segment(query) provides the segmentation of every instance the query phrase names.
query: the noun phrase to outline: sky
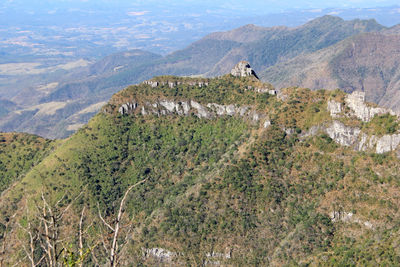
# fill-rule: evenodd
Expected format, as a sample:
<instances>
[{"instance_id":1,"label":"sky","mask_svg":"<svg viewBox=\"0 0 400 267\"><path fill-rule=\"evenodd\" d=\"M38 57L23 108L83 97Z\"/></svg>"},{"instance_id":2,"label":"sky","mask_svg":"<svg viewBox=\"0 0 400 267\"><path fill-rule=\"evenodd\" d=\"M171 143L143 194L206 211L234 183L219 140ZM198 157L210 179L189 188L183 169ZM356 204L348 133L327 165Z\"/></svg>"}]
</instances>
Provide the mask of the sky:
<instances>
[{"instance_id":1,"label":"sky","mask_svg":"<svg viewBox=\"0 0 400 267\"><path fill-rule=\"evenodd\" d=\"M74 6L78 7L82 6L95 8L99 6L118 6L122 7L133 6L172 6L176 7L197 6L213 8L225 8L227 9L249 11L259 13L265 13L278 12L290 9L325 8L335 7L336 8L357 7L362 8L388 6L400 4L398 0L316 0L246 0L248 1L240 0L168 0L6 0L0 5L7 6L37 8L43 8L43 6L60 7L70 7Z\"/></svg>"}]
</instances>

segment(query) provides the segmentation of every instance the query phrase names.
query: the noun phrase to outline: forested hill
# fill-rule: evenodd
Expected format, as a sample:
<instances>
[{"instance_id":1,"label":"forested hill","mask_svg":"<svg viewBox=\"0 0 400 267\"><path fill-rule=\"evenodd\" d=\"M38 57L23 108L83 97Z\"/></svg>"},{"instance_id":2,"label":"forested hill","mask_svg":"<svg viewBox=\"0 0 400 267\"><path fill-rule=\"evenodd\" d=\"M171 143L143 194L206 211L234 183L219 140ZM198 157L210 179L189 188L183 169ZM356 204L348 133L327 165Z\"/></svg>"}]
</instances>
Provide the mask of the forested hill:
<instances>
[{"instance_id":1,"label":"forested hill","mask_svg":"<svg viewBox=\"0 0 400 267\"><path fill-rule=\"evenodd\" d=\"M25 137L23 143L17 135L15 146L37 147L36 161L13 178L11 186L0 195L1 264L8 266L15 264L56 266L64 264L122 266L182 266L217 265L240 266L325 265L396 265L400 261L399 240L399 170L398 147L400 140L398 117L392 112L364 102L363 93L348 95L340 91L313 91L298 87L285 88L277 94L271 85L263 83L253 76L246 62L242 62L239 69L219 78L182 78L171 76L156 77L141 84L128 87L115 95L89 123L66 140L53 145L54 150L48 149L45 140ZM0 152L5 154L13 137L5 137Z\"/></svg>"}]
</instances>

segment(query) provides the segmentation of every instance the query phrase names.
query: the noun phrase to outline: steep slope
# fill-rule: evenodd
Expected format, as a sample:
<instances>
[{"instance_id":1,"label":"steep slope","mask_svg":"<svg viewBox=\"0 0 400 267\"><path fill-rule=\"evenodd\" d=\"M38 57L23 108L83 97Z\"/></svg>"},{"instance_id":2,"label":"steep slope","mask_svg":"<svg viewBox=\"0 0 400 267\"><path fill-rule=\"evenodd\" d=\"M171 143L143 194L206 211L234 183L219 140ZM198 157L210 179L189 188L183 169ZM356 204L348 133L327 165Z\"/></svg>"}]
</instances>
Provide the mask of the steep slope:
<instances>
[{"instance_id":1,"label":"steep slope","mask_svg":"<svg viewBox=\"0 0 400 267\"><path fill-rule=\"evenodd\" d=\"M247 43L237 49L234 49L224 56L224 57L212 70L209 74L221 73L225 73L230 70L237 61L244 59L250 61L256 71L261 71L268 67L288 60L300 54L305 54L316 51L334 44L356 34L364 32L374 32L386 29L374 20L357 20L345 21L339 17L327 16L315 19L297 28L289 28L282 30L276 34L263 37L251 43Z\"/></svg>"},{"instance_id":2,"label":"steep slope","mask_svg":"<svg viewBox=\"0 0 400 267\"><path fill-rule=\"evenodd\" d=\"M157 67L163 69L163 74L182 75L204 74L207 76L214 76L226 73L240 60L247 60L252 62L253 66L256 71L260 71L274 64L285 61L301 53L309 53L326 47L334 44L350 36L364 32L374 32L382 30L386 28L373 20L359 20L345 21L339 17L329 16L325 16L311 21L304 25L296 28L278 27L265 28L252 25L247 25L228 32L214 33L207 36L185 49L173 53L165 58L165 64L168 66L161 65Z\"/></svg>"},{"instance_id":3,"label":"steep slope","mask_svg":"<svg viewBox=\"0 0 400 267\"><path fill-rule=\"evenodd\" d=\"M268 40L287 32L290 28L282 27L274 27L268 28L262 27L258 27L254 25L247 25L231 31L213 33L194 43L185 49L173 53L165 57L163 63L157 67L158 72L155 74L188 75L195 75L216 76L229 72L238 61L247 59L244 55L232 57L232 64L229 64L223 72L212 70L226 56L247 44L251 46L253 44L264 39Z\"/></svg>"},{"instance_id":4,"label":"steep slope","mask_svg":"<svg viewBox=\"0 0 400 267\"><path fill-rule=\"evenodd\" d=\"M11 186L11 184L19 180L30 170L49 154L51 150L55 147L56 143L55 141L47 140L37 136L27 134L15 133L0 133L0 178L1 176L0 185L0 193Z\"/></svg>"},{"instance_id":5,"label":"steep slope","mask_svg":"<svg viewBox=\"0 0 400 267\"><path fill-rule=\"evenodd\" d=\"M46 250L48 240L41 234L47 218L56 218L55 228L45 228L55 232L55 261L80 261L79 251L89 252L82 257L85 265L107 264L117 223L123 226L117 237L117 259L122 266L132 264L153 266L222 265L244 266L255 265L345 265L396 265L400 259L397 243L399 239L399 160L396 155L399 149L399 121L390 111L365 104L360 94L347 95L340 91L314 91L298 88L286 88L276 95L269 84L263 84L253 76L241 77L226 75L217 79L168 77L156 77L139 85L131 86L116 94L92 120L23 177L21 181L0 197L2 248L0 254L4 263L27 262L31 254L34 262L49 260L40 245ZM376 150L387 138L390 145L386 153ZM31 253L23 247L33 245ZM119 208L122 197L125 205ZM123 216L117 219L119 209Z\"/></svg>"},{"instance_id":6,"label":"steep slope","mask_svg":"<svg viewBox=\"0 0 400 267\"><path fill-rule=\"evenodd\" d=\"M0 99L0 117L3 116L7 115L7 114L16 109L16 104L11 101L3 99Z\"/></svg>"},{"instance_id":7,"label":"steep slope","mask_svg":"<svg viewBox=\"0 0 400 267\"><path fill-rule=\"evenodd\" d=\"M400 61L400 54L397 45L400 41L400 35L383 33L366 33L354 37L344 41L334 46L306 55L302 55L292 60L272 67L266 70L261 76L263 79L271 81L276 87L285 87L289 85L295 85L317 89L321 88L330 89L340 88L348 92L359 90L365 92L368 100L398 111L400 110L400 105L398 92L400 75L398 68Z\"/></svg>"}]
</instances>

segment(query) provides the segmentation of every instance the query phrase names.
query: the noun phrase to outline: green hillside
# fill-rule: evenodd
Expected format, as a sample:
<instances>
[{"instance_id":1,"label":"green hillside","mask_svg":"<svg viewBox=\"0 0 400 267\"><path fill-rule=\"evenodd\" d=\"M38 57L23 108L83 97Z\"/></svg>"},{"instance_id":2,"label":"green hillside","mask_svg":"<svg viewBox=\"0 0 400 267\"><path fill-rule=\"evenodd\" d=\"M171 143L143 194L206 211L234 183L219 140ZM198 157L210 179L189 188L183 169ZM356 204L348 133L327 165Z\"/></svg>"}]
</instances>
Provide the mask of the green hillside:
<instances>
[{"instance_id":1,"label":"green hillside","mask_svg":"<svg viewBox=\"0 0 400 267\"><path fill-rule=\"evenodd\" d=\"M37 136L27 134L13 133L0 133L0 175L1 179L0 184L0 193L6 189L14 182L22 177L45 157L47 156L54 147L56 143L55 141L47 140Z\"/></svg>"},{"instance_id":2,"label":"green hillside","mask_svg":"<svg viewBox=\"0 0 400 267\"><path fill-rule=\"evenodd\" d=\"M371 150L359 152L350 147L340 146L322 130L308 134L316 126L323 127L335 120L327 110L328 100L344 104L345 93L338 91L313 91L301 88L286 88L277 96L269 93L271 85L263 84L253 77L238 78L228 75L216 79L182 78L167 76L157 77L146 83L129 87L115 95L89 123L55 149L0 198L2 263L6 265L17 263L64 264L89 266L110 264L110 249L117 224L120 230L117 240L116 258L121 266L194 266L213 265L236 266L344 266L351 265L394 266L400 261L398 196L400 163L395 151L377 155ZM390 125L391 134L398 130L398 122L388 115L367 123L345 114L340 120L344 125L361 127L369 135L383 135L375 125ZM55 244L52 251L47 244ZM118 220L119 210L123 216ZM46 228L50 234L44 234Z\"/></svg>"}]
</instances>

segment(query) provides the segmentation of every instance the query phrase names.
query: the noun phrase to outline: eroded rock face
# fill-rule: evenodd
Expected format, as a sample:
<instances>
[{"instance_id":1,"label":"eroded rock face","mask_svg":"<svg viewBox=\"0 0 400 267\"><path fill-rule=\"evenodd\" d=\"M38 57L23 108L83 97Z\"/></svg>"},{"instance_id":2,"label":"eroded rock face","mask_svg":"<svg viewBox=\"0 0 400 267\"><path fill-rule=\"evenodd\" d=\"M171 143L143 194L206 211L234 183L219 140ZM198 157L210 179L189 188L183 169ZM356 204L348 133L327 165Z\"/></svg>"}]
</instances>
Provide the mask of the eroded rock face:
<instances>
[{"instance_id":1,"label":"eroded rock face","mask_svg":"<svg viewBox=\"0 0 400 267\"><path fill-rule=\"evenodd\" d=\"M372 107L368 106L365 102L365 92L355 91L351 94L347 95L345 101L347 106L353 111L355 116L361 120L365 122L367 122L371 120L375 115L381 115L387 113L391 113L389 114L395 115L395 113L391 110L383 108L376 107Z\"/></svg>"},{"instance_id":2,"label":"eroded rock face","mask_svg":"<svg viewBox=\"0 0 400 267\"><path fill-rule=\"evenodd\" d=\"M180 110L179 106L180 105L176 103L173 101L163 100L158 103L163 107L168 110L168 112L172 113L176 111L178 114Z\"/></svg>"},{"instance_id":3,"label":"eroded rock face","mask_svg":"<svg viewBox=\"0 0 400 267\"><path fill-rule=\"evenodd\" d=\"M192 100L190 103L192 107L196 109L197 111L196 115L200 118L210 118L211 116L211 115L207 110L207 109L197 102Z\"/></svg>"},{"instance_id":4,"label":"eroded rock face","mask_svg":"<svg viewBox=\"0 0 400 267\"><path fill-rule=\"evenodd\" d=\"M333 100L329 100L327 104L328 111L329 111L331 116L334 118L338 117L339 115L342 111L342 104Z\"/></svg>"},{"instance_id":5,"label":"eroded rock face","mask_svg":"<svg viewBox=\"0 0 400 267\"><path fill-rule=\"evenodd\" d=\"M375 150L376 153L383 153L396 150L400 144L400 134L386 135L379 137L374 135L370 136L364 133L362 133L360 128L346 126L342 123L335 120L332 124L325 128L325 132L334 140L338 143L345 146L350 146L359 151ZM393 111L388 109L368 106L365 102L365 96L364 92L354 92L351 94L346 96L345 105L350 108L350 113L345 111L343 104L332 100L328 101L327 110L329 111L332 118L355 116L362 121L367 122L371 120L376 115L380 115L388 113L397 116Z\"/></svg>"},{"instance_id":6,"label":"eroded rock face","mask_svg":"<svg viewBox=\"0 0 400 267\"><path fill-rule=\"evenodd\" d=\"M146 258L152 257L157 259L162 262L171 262L177 255L177 253L161 248L150 248L148 249L143 249L143 256Z\"/></svg>"},{"instance_id":7,"label":"eroded rock face","mask_svg":"<svg viewBox=\"0 0 400 267\"><path fill-rule=\"evenodd\" d=\"M378 139L376 143L376 153L383 153L392 151L396 149L400 143L400 134L395 134L391 135L385 135Z\"/></svg>"},{"instance_id":8,"label":"eroded rock face","mask_svg":"<svg viewBox=\"0 0 400 267\"><path fill-rule=\"evenodd\" d=\"M170 263L174 260L175 260L178 255L183 255L183 253L181 252L176 252L170 251L166 249L160 248L154 247L156 248L142 248L143 257L146 258L154 258L161 262L162 263ZM226 247L225 252L219 252L213 251L205 253L205 257L206 256L208 260L207 260L205 265L220 265L220 261L219 260L227 259L231 259L232 257L232 250L231 248L227 248Z\"/></svg>"},{"instance_id":9,"label":"eroded rock face","mask_svg":"<svg viewBox=\"0 0 400 267\"><path fill-rule=\"evenodd\" d=\"M160 100L154 103L147 103L139 105L139 104L133 101L124 104L119 107L118 112L122 115L127 115L131 114L136 110L143 115L147 115L151 114L161 116L172 114L175 114L183 116L191 113L200 118L209 119L222 116L235 116L246 117L256 122L265 116L252 110L248 106L226 105L222 105L214 103L210 103L206 105L203 105L193 100L189 101Z\"/></svg>"},{"instance_id":10,"label":"eroded rock face","mask_svg":"<svg viewBox=\"0 0 400 267\"><path fill-rule=\"evenodd\" d=\"M326 132L329 136L331 138L341 145L346 146L351 146L355 145L358 140L358 137L361 131L359 128L346 126L342 123L337 121L334 121L327 129L326 127Z\"/></svg>"},{"instance_id":11,"label":"eroded rock face","mask_svg":"<svg viewBox=\"0 0 400 267\"><path fill-rule=\"evenodd\" d=\"M159 81L153 79L149 80L143 81L143 84L149 85L153 88L155 88L159 86L166 86L166 85L170 88L174 88L179 85L184 84L192 86L196 86L201 87L210 85L209 84L209 83L205 81L186 81L188 82L182 81L184 82L178 81Z\"/></svg>"},{"instance_id":12,"label":"eroded rock face","mask_svg":"<svg viewBox=\"0 0 400 267\"><path fill-rule=\"evenodd\" d=\"M231 75L232 75L236 77L244 77L253 76L257 78L258 80L258 77L254 71L251 67L249 62L247 61L240 61L231 71Z\"/></svg>"},{"instance_id":13,"label":"eroded rock face","mask_svg":"<svg viewBox=\"0 0 400 267\"><path fill-rule=\"evenodd\" d=\"M134 110L137 108L137 103L135 102L130 102L126 103L122 105L121 106L118 111L122 114L122 115L129 114Z\"/></svg>"},{"instance_id":14,"label":"eroded rock face","mask_svg":"<svg viewBox=\"0 0 400 267\"><path fill-rule=\"evenodd\" d=\"M356 127L345 126L343 123L337 121L332 121L334 122L323 130L336 142L341 145L346 146L353 147L355 150L360 151L374 150L378 154L384 153L396 150L400 144L400 134L386 135L380 137L374 136L376 135L369 136L364 133L362 133L360 128ZM310 135L315 135L315 133Z\"/></svg>"}]
</instances>

